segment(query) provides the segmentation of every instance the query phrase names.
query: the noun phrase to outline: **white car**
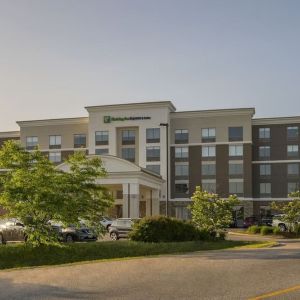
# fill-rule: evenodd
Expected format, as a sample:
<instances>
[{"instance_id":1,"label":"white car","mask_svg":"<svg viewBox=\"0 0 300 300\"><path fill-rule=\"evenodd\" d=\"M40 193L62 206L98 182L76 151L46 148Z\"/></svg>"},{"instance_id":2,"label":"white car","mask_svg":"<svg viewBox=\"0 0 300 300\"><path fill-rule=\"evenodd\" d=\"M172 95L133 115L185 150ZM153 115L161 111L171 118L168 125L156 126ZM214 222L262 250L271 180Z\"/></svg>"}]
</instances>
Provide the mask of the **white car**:
<instances>
[{"instance_id":1,"label":"white car","mask_svg":"<svg viewBox=\"0 0 300 300\"><path fill-rule=\"evenodd\" d=\"M100 221L100 223L107 231L111 225L113 221L111 218L103 216Z\"/></svg>"},{"instance_id":2,"label":"white car","mask_svg":"<svg viewBox=\"0 0 300 300\"><path fill-rule=\"evenodd\" d=\"M284 214L277 214L279 215L274 215L272 223L273 228L274 227L278 227L282 233L283 232L287 231L289 228L293 228L293 226L299 224L300 222L300 220L296 221L294 224L288 223L287 222L283 220Z\"/></svg>"}]
</instances>

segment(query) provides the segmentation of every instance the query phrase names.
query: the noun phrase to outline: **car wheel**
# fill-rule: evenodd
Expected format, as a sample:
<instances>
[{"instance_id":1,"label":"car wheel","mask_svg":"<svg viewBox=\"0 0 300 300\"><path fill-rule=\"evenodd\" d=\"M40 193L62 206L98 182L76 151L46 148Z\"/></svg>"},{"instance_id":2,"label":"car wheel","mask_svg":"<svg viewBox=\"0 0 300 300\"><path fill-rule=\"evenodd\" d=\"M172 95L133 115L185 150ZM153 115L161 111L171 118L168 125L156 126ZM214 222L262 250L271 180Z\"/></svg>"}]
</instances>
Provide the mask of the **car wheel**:
<instances>
[{"instance_id":1,"label":"car wheel","mask_svg":"<svg viewBox=\"0 0 300 300\"><path fill-rule=\"evenodd\" d=\"M1 233L0 236L0 245L2 245L6 244L6 243Z\"/></svg>"},{"instance_id":2,"label":"car wheel","mask_svg":"<svg viewBox=\"0 0 300 300\"><path fill-rule=\"evenodd\" d=\"M278 226L280 231L283 232L287 231L286 230L286 226L283 224L279 224L279 226Z\"/></svg>"},{"instance_id":3,"label":"car wheel","mask_svg":"<svg viewBox=\"0 0 300 300\"><path fill-rule=\"evenodd\" d=\"M73 243L74 241L73 236L70 234L69 233L66 237L66 243Z\"/></svg>"},{"instance_id":4,"label":"car wheel","mask_svg":"<svg viewBox=\"0 0 300 300\"><path fill-rule=\"evenodd\" d=\"M119 238L116 232L111 232L110 235L111 239L115 241L119 239Z\"/></svg>"}]
</instances>

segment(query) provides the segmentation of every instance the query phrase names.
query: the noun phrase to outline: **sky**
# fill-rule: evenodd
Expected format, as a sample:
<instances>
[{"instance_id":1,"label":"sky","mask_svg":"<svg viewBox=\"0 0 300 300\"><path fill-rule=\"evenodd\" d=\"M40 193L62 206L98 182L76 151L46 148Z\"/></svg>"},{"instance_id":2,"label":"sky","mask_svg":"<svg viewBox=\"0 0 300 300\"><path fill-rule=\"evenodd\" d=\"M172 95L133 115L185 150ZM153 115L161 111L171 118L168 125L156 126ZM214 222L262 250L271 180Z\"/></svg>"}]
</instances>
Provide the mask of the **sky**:
<instances>
[{"instance_id":1,"label":"sky","mask_svg":"<svg viewBox=\"0 0 300 300\"><path fill-rule=\"evenodd\" d=\"M17 130L16 120L88 116L84 106L150 101L171 100L178 110L193 110L248 107L256 107L256 117L300 115L300 1L292 0L139 0L0 0L0 131Z\"/></svg>"}]
</instances>

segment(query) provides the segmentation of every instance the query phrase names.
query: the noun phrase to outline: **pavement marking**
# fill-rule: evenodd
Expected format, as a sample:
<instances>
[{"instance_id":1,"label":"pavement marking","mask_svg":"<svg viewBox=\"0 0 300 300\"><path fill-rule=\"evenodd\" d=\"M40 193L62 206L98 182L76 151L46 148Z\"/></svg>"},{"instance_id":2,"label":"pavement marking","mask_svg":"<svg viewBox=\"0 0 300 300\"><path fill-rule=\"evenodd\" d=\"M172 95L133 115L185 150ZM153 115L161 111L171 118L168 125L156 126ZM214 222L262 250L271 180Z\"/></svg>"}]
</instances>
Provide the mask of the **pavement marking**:
<instances>
[{"instance_id":1,"label":"pavement marking","mask_svg":"<svg viewBox=\"0 0 300 300\"><path fill-rule=\"evenodd\" d=\"M299 285L288 288L279 290L269 293L264 294L256 297L250 298L247 300L261 300L276 296L277 296L288 293L298 290L300 290L300 285Z\"/></svg>"}]
</instances>

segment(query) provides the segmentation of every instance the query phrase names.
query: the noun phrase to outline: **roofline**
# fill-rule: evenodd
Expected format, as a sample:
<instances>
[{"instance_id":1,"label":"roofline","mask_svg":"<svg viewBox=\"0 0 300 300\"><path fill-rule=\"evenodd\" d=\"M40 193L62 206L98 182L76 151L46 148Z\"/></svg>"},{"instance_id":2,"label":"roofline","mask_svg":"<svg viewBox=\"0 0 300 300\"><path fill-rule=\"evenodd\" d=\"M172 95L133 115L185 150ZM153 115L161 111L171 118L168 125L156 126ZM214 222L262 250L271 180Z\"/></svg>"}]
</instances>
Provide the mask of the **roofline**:
<instances>
[{"instance_id":1,"label":"roofline","mask_svg":"<svg viewBox=\"0 0 300 300\"><path fill-rule=\"evenodd\" d=\"M41 126L58 125L77 124L88 124L89 118L87 117L75 117L73 118L65 118L51 119L33 120L19 121L15 122L21 127Z\"/></svg>"},{"instance_id":2,"label":"roofline","mask_svg":"<svg viewBox=\"0 0 300 300\"><path fill-rule=\"evenodd\" d=\"M260 118L252 119L252 125L266 125L281 124L285 124L300 123L300 116L290 116L288 117L278 117L264 118Z\"/></svg>"},{"instance_id":3,"label":"roofline","mask_svg":"<svg viewBox=\"0 0 300 300\"><path fill-rule=\"evenodd\" d=\"M88 111L92 111L105 110L103 111L118 109L131 109L138 108L135 106L142 107L154 107L156 106L163 107L167 106L172 112L177 110L176 109L176 108L171 101L167 100L168 101L158 101L138 102L129 103L115 104L102 105L94 106L87 106L84 108Z\"/></svg>"},{"instance_id":4,"label":"roofline","mask_svg":"<svg viewBox=\"0 0 300 300\"><path fill-rule=\"evenodd\" d=\"M207 117L218 116L239 115L251 115L252 118L255 113L255 108L235 108L233 109L223 109L205 110L185 111L172 112L170 115L171 120L172 119L180 118L199 117Z\"/></svg>"},{"instance_id":5,"label":"roofline","mask_svg":"<svg viewBox=\"0 0 300 300\"><path fill-rule=\"evenodd\" d=\"M0 138L5 138L9 137L7 138L14 137L20 137L20 131L8 131L6 132L0 132Z\"/></svg>"}]
</instances>

